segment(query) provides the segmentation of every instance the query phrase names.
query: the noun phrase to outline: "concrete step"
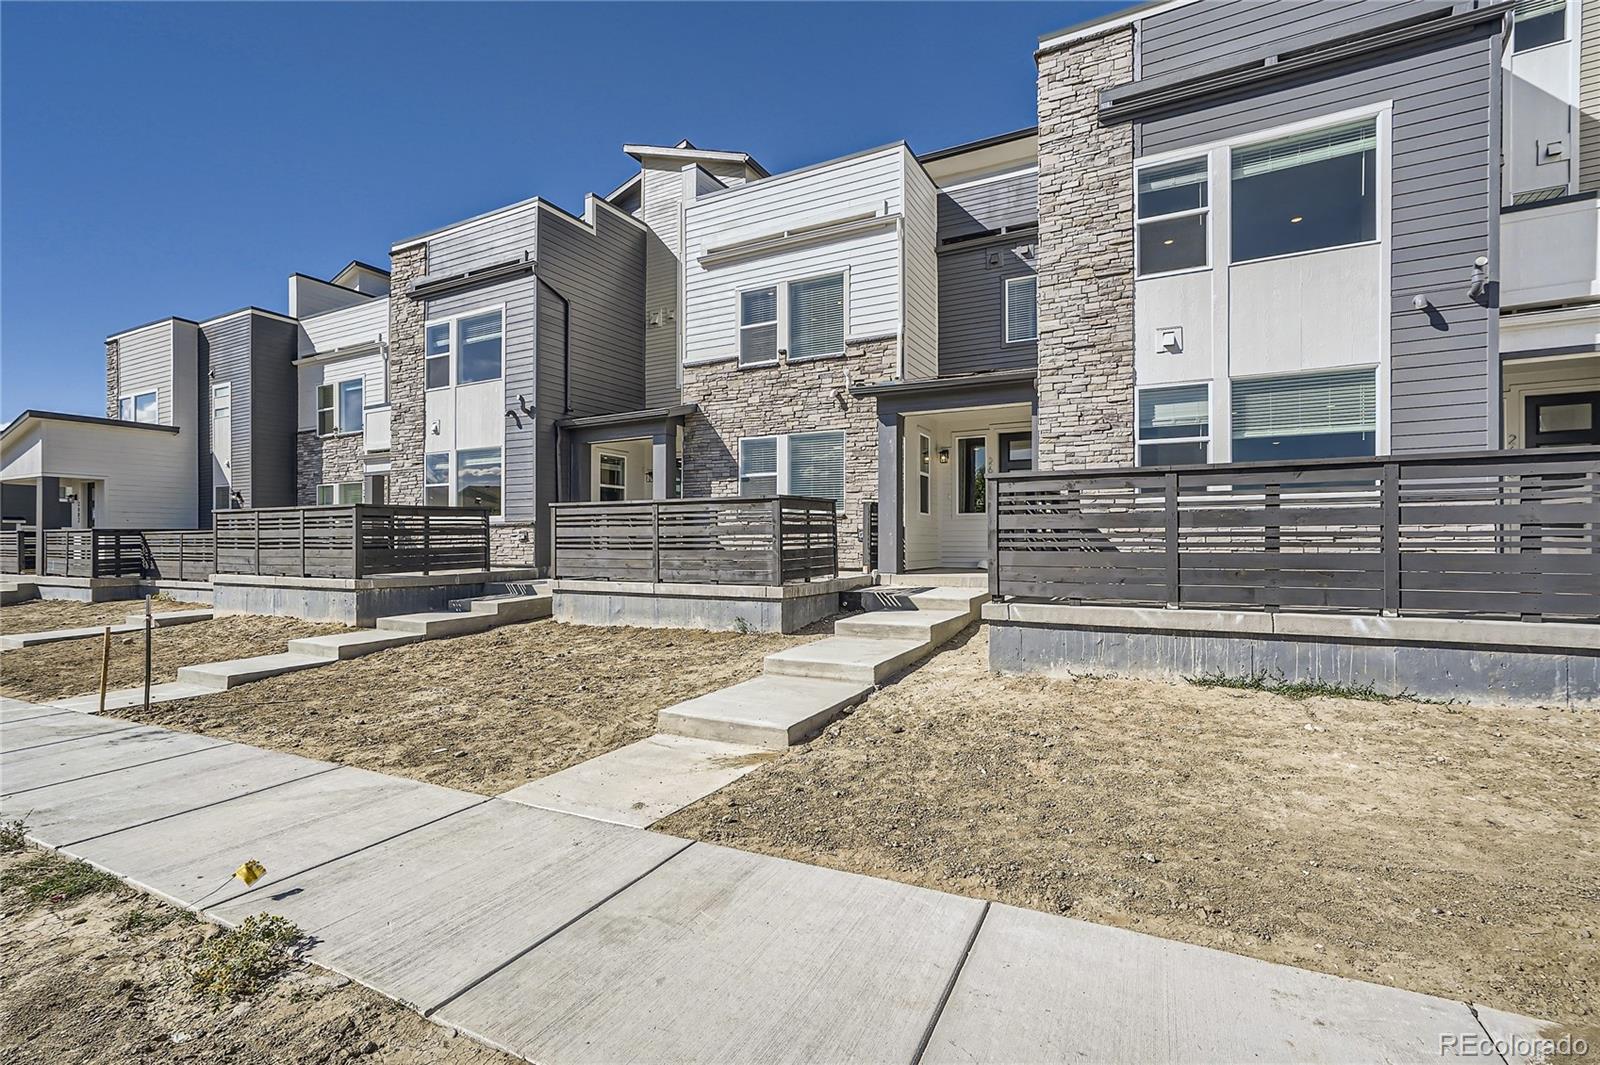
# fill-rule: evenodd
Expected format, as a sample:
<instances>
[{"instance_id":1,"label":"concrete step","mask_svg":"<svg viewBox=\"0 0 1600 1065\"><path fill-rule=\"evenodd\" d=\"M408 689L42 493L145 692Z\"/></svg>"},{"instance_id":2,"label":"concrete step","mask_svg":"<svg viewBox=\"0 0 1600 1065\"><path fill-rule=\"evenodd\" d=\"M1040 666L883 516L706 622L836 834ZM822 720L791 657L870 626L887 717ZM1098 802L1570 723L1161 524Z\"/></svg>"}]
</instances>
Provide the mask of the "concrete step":
<instances>
[{"instance_id":1,"label":"concrete step","mask_svg":"<svg viewBox=\"0 0 1600 1065\"><path fill-rule=\"evenodd\" d=\"M490 615L499 623L532 620L551 616L554 597L547 591L539 594L486 597L469 601L470 613Z\"/></svg>"},{"instance_id":2,"label":"concrete step","mask_svg":"<svg viewBox=\"0 0 1600 1065\"><path fill-rule=\"evenodd\" d=\"M873 684L845 680L815 679L803 676L769 674L665 708L658 714L658 729L665 733L780 750L810 737L835 718L843 710L865 699L873 690Z\"/></svg>"},{"instance_id":3,"label":"concrete step","mask_svg":"<svg viewBox=\"0 0 1600 1065\"><path fill-rule=\"evenodd\" d=\"M957 587L985 590L990 586L987 571L935 571L903 573L879 573L879 586L898 587L938 587L942 588Z\"/></svg>"},{"instance_id":4,"label":"concrete step","mask_svg":"<svg viewBox=\"0 0 1600 1065\"><path fill-rule=\"evenodd\" d=\"M968 610L975 619L983 604L988 602L991 596L987 589L952 587L904 587L888 586L862 590L860 594L861 604L868 610L892 609L897 610Z\"/></svg>"},{"instance_id":5,"label":"concrete step","mask_svg":"<svg viewBox=\"0 0 1600 1065\"><path fill-rule=\"evenodd\" d=\"M372 629L290 640L287 646L288 652L320 658L326 661L347 660L390 648L420 641L423 637L415 634Z\"/></svg>"},{"instance_id":6,"label":"concrete step","mask_svg":"<svg viewBox=\"0 0 1600 1065\"><path fill-rule=\"evenodd\" d=\"M151 615L153 626L159 628L213 619L213 611L209 608L188 610L155 612ZM144 613L140 611L126 614L126 624L142 630L144 623Z\"/></svg>"},{"instance_id":7,"label":"concrete step","mask_svg":"<svg viewBox=\"0 0 1600 1065\"><path fill-rule=\"evenodd\" d=\"M965 610L918 609L914 610L875 610L838 621L835 625L836 635L877 639L926 641L934 645L941 644L961 631L971 620L972 614Z\"/></svg>"},{"instance_id":8,"label":"concrete step","mask_svg":"<svg viewBox=\"0 0 1600 1065\"><path fill-rule=\"evenodd\" d=\"M931 653L932 645L926 640L874 639L844 636L834 636L766 656L764 668L767 674L823 680L847 681L862 685L876 685Z\"/></svg>"},{"instance_id":9,"label":"concrete step","mask_svg":"<svg viewBox=\"0 0 1600 1065\"><path fill-rule=\"evenodd\" d=\"M501 623L493 614L446 611L416 613L379 618L376 623L376 630L409 634L425 638L460 635L485 631Z\"/></svg>"},{"instance_id":10,"label":"concrete step","mask_svg":"<svg viewBox=\"0 0 1600 1065\"><path fill-rule=\"evenodd\" d=\"M181 667L178 672L178 683L206 688L214 691L230 689L239 685L287 673L326 665L330 660L325 657L286 652L248 658Z\"/></svg>"},{"instance_id":11,"label":"concrete step","mask_svg":"<svg viewBox=\"0 0 1600 1065\"><path fill-rule=\"evenodd\" d=\"M0 605L12 605L31 600L38 597L38 591L37 584L32 582L8 580L0 583Z\"/></svg>"}]
</instances>

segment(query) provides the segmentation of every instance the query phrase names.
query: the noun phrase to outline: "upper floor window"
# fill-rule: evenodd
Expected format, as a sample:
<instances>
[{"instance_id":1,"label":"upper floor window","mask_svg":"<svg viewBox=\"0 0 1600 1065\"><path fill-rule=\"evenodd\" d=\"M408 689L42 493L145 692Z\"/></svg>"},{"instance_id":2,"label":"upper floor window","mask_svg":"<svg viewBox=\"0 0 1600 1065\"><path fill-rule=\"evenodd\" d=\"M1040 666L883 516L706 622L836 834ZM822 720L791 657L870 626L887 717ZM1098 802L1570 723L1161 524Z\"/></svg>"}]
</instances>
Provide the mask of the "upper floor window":
<instances>
[{"instance_id":1,"label":"upper floor window","mask_svg":"<svg viewBox=\"0 0 1600 1065\"><path fill-rule=\"evenodd\" d=\"M1208 264L1209 167L1207 158L1202 157L1144 167L1138 171L1136 200L1137 222L1136 256L1138 275L1147 276L1200 267Z\"/></svg>"},{"instance_id":2,"label":"upper floor window","mask_svg":"<svg viewBox=\"0 0 1600 1065\"><path fill-rule=\"evenodd\" d=\"M357 432L364 428L364 385L362 379L357 378L330 384L320 385L317 389L317 430L320 435Z\"/></svg>"},{"instance_id":3,"label":"upper floor window","mask_svg":"<svg viewBox=\"0 0 1600 1065\"><path fill-rule=\"evenodd\" d=\"M122 396L119 400L119 420L149 424L159 424L159 413L158 394L155 390L141 393Z\"/></svg>"},{"instance_id":4,"label":"upper floor window","mask_svg":"<svg viewBox=\"0 0 1600 1065\"><path fill-rule=\"evenodd\" d=\"M1286 461L1371 455L1376 454L1376 377L1372 367L1233 381L1232 386L1232 457L1234 461Z\"/></svg>"},{"instance_id":5,"label":"upper floor window","mask_svg":"<svg viewBox=\"0 0 1600 1065\"><path fill-rule=\"evenodd\" d=\"M1231 213L1232 261L1238 262L1371 241L1377 237L1377 121L1371 118L1257 144L1236 147L1231 150Z\"/></svg>"},{"instance_id":6,"label":"upper floor window","mask_svg":"<svg viewBox=\"0 0 1600 1065\"><path fill-rule=\"evenodd\" d=\"M1175 465L1203 463L1207 461L1210 435L1209 402L1209 386L1204 383L1178 386L1140 389L1137 403L1138 415L1136 432L1138 464L1143 465Z\"/></svg>"},{"instance_id":7,"label":"upper floor window","mask_svg":"<svg viewBox=\"0 0 1600 1065\"><path fill-rule=\"evenodd\" d=\"M777 287L766 287L743 291L739 294L740 304L739 343L738 358L740 365L758 365L775 362L777 357L778 307Z\"/></svg>"},{"instance_id":8,"label":"upper floor window","mask_svg":"<svg viewBox=\"0 0 1600 1065\"><path fill-rule=\"evenodd\" d=\"M1004 288L1005 340L1008 343L1035 341L1037 336L1036 277L1027 276L1007 279Z\"/></svg>"},{"instance_id":9,"label":"upper floor window","mask_svg":"<svg viewBox=\"0 0 1600 1065\"><path fill-rule=\"evenodd\" d=\"M433 389L500 379L503 365L503 312L497 309L428 324L425 334L426 388Z\"/></svg>"},{"instance_id":10,"label":"upper floor window","mask_svg":"<svg viewBox=\"0 0 1600 1065\"><path fill-rule=\"evenodd\" d=\"M1521 0L1515 6L1512 48L1515 53L1555 43L1566 39L1566 0Z\"/></svg>"}]
</instances>

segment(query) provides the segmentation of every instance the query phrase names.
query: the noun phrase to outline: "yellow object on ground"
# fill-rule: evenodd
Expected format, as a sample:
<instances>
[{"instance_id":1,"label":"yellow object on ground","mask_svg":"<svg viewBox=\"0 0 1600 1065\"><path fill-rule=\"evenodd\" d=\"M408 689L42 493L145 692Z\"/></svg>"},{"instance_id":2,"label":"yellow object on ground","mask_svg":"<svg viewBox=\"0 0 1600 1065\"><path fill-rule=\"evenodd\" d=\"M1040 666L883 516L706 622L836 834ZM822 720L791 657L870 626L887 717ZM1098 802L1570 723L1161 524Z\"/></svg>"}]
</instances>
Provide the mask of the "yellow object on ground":
<instances>
[{"instance_id":1,"label":"yellow object on ground","mask_svg":"<svg viewBox=\"0 0 1600 1065\"><path fill-rule=\"evenodd\" d=\"M247 886L251 886L266 874L266 868L260 863L254 860L246 860L232 875L243 882Z\"/></svg>"}]
</instances>

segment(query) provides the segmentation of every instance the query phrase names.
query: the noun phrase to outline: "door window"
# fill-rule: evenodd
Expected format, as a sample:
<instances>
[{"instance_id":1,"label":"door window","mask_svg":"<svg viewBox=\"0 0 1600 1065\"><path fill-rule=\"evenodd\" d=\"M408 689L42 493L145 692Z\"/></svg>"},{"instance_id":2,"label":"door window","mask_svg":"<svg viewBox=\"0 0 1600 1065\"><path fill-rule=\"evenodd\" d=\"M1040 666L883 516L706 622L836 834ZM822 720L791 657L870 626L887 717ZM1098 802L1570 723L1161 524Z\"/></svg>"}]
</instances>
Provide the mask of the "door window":
<instances>
[{"instance_id":1,"label":"door window","mask_svg":"<svg viewBox=\"0 0 1600 1065\"><path fill-rule=\"evenodd\" d=\"M1033 449L1031 432L1019 432L1000 433L998 439L1000 472L1028 471L1033 469Z\"/></svg>"},{"instance_id":2,"label":"door window","mask_svg":"<svg viewBox=\"0 0 1600 1065\"><path fill-rule=\"evenodd\" d=\"M1600 444L1600 391L1528 396L1525 411L1527 446L1534 447L1593 444Z\"/></svg>"},{"instance_id":3,"label":"door window","mask_svg":"<svg viewBox=\"0 0 1600 1065\"><path fill-rule=\"evenodd\" d=\"M986 508L987 440L983 436L958 439L958 514L983 514Z\"/></svg>"},{"instance_id":4,"label":"door window","mask_svg":"<svg viewBox=\"0 0 1600 1065\"><path fill-rule=\"evenodd\" d=\"M626 497L626 457L621 455L601 454L599 458L599 487L598 497L599 501L623 501Z\"/></svg>"}]
</instances>

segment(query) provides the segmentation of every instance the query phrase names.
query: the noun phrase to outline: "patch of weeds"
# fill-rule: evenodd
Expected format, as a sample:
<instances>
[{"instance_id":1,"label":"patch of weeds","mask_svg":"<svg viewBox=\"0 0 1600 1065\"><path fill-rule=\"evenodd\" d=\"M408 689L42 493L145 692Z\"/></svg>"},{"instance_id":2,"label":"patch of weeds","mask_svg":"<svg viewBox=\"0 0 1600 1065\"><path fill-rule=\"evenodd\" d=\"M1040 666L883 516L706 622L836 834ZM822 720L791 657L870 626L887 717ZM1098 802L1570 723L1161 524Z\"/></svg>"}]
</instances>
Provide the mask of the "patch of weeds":
<instances>
[{"instance_id":1,"label":"patch of weeds","mask_svg":"<svg viewBox=\"0 0 1600 1065\"><path fill-rule=\"evenodd\" d=\"M733 625L733 629L737 634L746 635L752 630L747 620L740 616L734 619Z\"/></svg>"},{"instance_id":2,"label":"patch of weeds","mask_svg":"<svg viewBox=\"0 0 1600 1065\"><path fill-rule=\"evenodd\" d=\"M1242 675L1231 675L1215 672L1184 678L1188 683L1198 687L1259 691L1285 696L1294 699L1306 699L1316 697L1338 698L1362 701L1383 702L1409 701L1416 702L1436 702L1422 699L1413 692L1407 691L1391 694L1380 691L1370 682L1364 685L1332 683L1321 680L1286 682L1281 672L1275 675L1268 671L1264 670Z\"/></svg>"},{"instance_id":3,"label":"patch of weeds","mask_svg":"<svg viewBox=\"0 0 1600 1065\"><path fill-rule=\"evenodd\" d=\"M282 917L259 913L248 918L238 927L212 936L199 946L184 964L192 989L198 993L220 1001L228 1001L252 995L270 983L292 960L291 948L303 937L297 926Z\"/></svg>"},{"instance_id":4,"label":"patch of weeds","mask_svg":"<svg viewBox=\"0 0 1600 1065\"><path fill-rule=\"evenodd\" d=\"M12 819L0 823L0 853L10 854L22 850L26 845L27 825L22 819Z\"/></svg>"},{"instance_id":5,"label":"patch of weeds","mask_svg":"<svg viewBox=\"0 0 1600 1065\"><path fill-rule=\"evenodd\" d=\"M190 912L175 907L140 902L120 917L113 927L113 932L139 935L160 930L176 922L193 923L196 919Z\"/></svg>"},{"instance_id":6,"label":"patch of weeds","mask_svg":"<svg viewBox=\"0 0 1600 1065\"><path fill-rule=\"evenodd\" d=\"M62 905L97 892L121 889L122 883L118 878L79 861L67 859L50 852L43 852L21 862L0 876L0 892L20 891L31 907L43 904Z\"/></svg>"}]
</instances>

